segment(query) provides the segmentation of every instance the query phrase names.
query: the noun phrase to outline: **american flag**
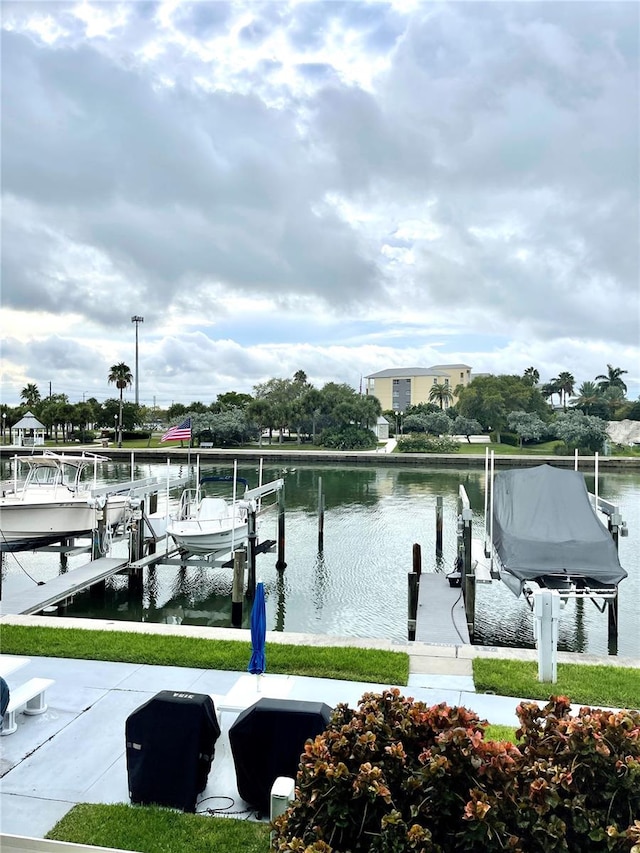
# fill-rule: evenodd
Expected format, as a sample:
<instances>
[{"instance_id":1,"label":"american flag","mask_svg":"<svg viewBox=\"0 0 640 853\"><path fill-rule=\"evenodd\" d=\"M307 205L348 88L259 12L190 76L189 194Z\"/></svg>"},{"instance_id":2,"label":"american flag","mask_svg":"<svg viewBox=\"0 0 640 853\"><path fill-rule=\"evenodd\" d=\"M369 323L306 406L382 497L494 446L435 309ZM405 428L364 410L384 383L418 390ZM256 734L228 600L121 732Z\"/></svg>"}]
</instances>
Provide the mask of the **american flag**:
<instances>
[{"instance_id":1,"label":"american flag","mask_svg":"<svg viewBox=\"0 0 640 853\"><path fill-rule=\"evenodd\" d=\"M191 418L189 417L178 426L171 427L161 438L161 442L175 440L191 440Z\"/></svg>"}]
</instances>

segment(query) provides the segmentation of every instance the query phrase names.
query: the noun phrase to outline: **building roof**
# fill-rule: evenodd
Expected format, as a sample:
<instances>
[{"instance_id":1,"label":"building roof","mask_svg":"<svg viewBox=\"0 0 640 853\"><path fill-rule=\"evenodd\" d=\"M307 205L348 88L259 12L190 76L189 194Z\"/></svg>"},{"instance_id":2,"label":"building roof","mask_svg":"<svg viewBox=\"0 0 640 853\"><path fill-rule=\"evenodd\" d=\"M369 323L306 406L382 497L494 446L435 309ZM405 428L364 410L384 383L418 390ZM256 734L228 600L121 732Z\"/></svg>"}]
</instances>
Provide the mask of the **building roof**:
<instances>
[{"instance_id":1,"label":"building roof","mask_svg":"<svg viewBox=\"0 0 640 853\"><path fill-rule=\"evenodd\" d=\"M24 416L16 423L12 427L12 429L45 429L45 425L40 422L31 412L26 412Z\"/></svg>"},{"instance_id":2,"label":"building roof","mask_svg":"<svg viewBox=\"0 0 640 853\"><path fill-rule=\"evenodd\" d=\"M392 368L383 370L367 376L365 378L370 379L400 377L423 376L432 375L436 376L440 375L443 369L453 369L458 368L471 369L470 365L462 364L444 364L432 366L428 368L415 367L405 368Z\"/></svg>"}]
</instances>

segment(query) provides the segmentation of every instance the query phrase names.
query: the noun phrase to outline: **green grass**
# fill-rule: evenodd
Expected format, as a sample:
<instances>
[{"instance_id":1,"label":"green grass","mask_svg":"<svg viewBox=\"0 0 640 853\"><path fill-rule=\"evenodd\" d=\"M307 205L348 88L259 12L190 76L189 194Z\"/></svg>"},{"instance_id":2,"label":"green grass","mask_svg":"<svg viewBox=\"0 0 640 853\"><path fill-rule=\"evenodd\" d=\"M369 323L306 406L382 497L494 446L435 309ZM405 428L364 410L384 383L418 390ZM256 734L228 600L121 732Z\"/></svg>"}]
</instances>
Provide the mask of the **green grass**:
<instances>
[{"instance_id":1,"label":"green grass","mask_svg":"<svg viewBox=\"0 0 640 853\"><path fill-rule=\"evenodd\" d=\"M487 727L484 735L485 740L500 741L506 741L516 744L516 739L515 735L516 729L513 727L505 726L505 725L492 724Z\"/></svg>"},{"instance_id":2,"label":"green grass","mask_svg":"<svg viewBox=\"0 0 640 853\"><path fill-rule=\"evenodd\" d=\"M539 682L537 675L537 662L482 658L474 658L473 663L473 674L477 692L490 692L500 695L528 698L547 701L551 695L566 695L573 703L594 706L605 706L640 709L640 669L603 665L565 664L559 663L557 669L557 682L553 684Z\"/></svg>"},{"instance_id":3,"label":"green grass","mask_svg":"<svg viewBox=\"0 0 640 853\"><path fill-rule=\"evenodd\" d=\"M177 666L245 672L250 656L249 642L212 640L179 636L168 636L118 631L88 630L77 628L3 625L1 629L2 652L16 654ZM315 647L272 643L267 646L267 672L399 685L407 685L410 658L402 652L345 647Z\"/></svg>"},{"instance_id":4,"label":"green grass","mask_svg":"<svg viewBox=\"0 0 640 853\"><path fill-rule=\"evenodd\" d=\"M76 806L59 821L47 835L48 839L149 853L266 853L269 848L269 825L246 820L188 814L158 807L142 807L125 804L105 805L81 804Z\"/></svg>"}]
</instances>

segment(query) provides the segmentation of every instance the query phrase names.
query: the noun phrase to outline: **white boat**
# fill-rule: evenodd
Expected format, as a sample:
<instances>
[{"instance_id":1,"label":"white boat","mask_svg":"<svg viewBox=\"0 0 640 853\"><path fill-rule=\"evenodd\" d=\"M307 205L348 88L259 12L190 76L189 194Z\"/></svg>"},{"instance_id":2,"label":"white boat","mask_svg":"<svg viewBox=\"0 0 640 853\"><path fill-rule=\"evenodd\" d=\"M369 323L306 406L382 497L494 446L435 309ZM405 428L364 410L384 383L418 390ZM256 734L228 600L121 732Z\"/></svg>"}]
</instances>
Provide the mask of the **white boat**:
<instances>
[{"instance_id":1,"label":"white boat","mask_svg":"<svg viewBox=\"0 0 640 853\"><path fill-rule=\"evenodd\" d=\"M260 500L284 487L284 479L279 479L249 490L247 481L235 475L231 477L205 476L200 479L198 488L185 490L182 494L177 514L166 522L166 531L183 550L195 555L206 555L233 550L246 544L248 539L248 516L250 511L260 512ZM219 496L206 496L201 486L208 482L226 482L233 483L233 499L229 501ZM238 482L244 484L244 492L239 499L236 494Z\"/></svg>"},{"instance_id":2,"label":"white boat","mask_svg":"<svg viewBox=\"0 0 640 853\"><path fill-rule=\"evenodd\" d=\"M248 513L251 503L243 498L238 500L235 495L235 487L238 482L244 483L246 493L247 483L243 478L213 477L202 477L198 488L183 490L176 517L169 520L166 526L166 531L181 548L193 554L204 555L229 550L246 543L248 535ZM202 490L203 483L212 481L234 481L234 499L230 502L222 497L206 496Z\"/></svg>"},{"instance_id":3,"label":"white boat","mask_svg":"<svg viewBox=\"0 0 640 853\"><path fill-rule=\"evenodd\" d=\"M129 499L127 494L99 495L93 493L98 463L108 459L94 454L68 455L46 451L42 453L15 457L14 479L13 486L4 488L0 497L0 551L17 551L28 550L65 539L89 534L98 527L98 521L102 513L107 527L114 528L123 520ZM28 471L23 482L18 483L18 465L27 465ZM94 479L88 481L90 471Z\"/></svg>"}]
</instances>

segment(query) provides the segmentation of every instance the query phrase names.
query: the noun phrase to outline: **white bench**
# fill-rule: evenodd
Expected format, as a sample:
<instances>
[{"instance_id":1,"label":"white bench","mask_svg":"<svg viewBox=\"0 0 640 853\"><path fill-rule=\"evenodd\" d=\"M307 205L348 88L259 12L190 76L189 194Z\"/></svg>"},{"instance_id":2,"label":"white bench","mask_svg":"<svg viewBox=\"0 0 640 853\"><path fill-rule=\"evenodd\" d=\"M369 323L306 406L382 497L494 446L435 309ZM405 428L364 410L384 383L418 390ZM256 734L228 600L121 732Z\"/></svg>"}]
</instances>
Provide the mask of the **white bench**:
<instances>
[{"instance_id":1,"label":"white bench","mask_svg":"<svg viewBox=\"0 0 640 853\"><path fill-rule=\"evenodd\" d=\"M214 446L213 442L201 442L199 446L203 449L212 449Z\"/></svg>"},{"instance_id":2,"label":"white bench","mask_svg":"<svg viewBox=\"0 0 640 853\"><path fill-rule=\"evenodd\" d=\"M7 834L1 833L0 838L0 848L3 853L80 853L84 851L104 851L104 853L125 853L114 848L108 848L37 838Z\"/></svg>"},{"instance_id":3,"label":"white bench","mask_svg":"<svg viewBox=\"0 0 640 853\"><path fill-rule=\"evenodd\" d=\"M44 713L47 709L45 698L45 691L55 683L53 679L33 678L15 688L10 688L10 701L3 717L2 736L8 735L13 733L17 730L16 713L23 709L26 715L36 715Z\"/></svg>"}]
</instances>

